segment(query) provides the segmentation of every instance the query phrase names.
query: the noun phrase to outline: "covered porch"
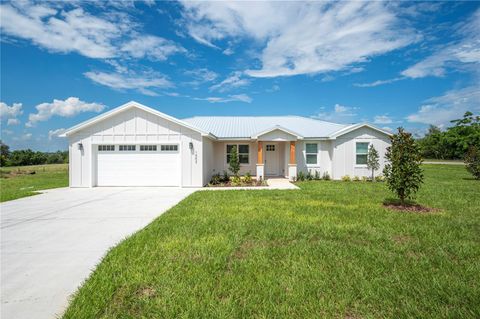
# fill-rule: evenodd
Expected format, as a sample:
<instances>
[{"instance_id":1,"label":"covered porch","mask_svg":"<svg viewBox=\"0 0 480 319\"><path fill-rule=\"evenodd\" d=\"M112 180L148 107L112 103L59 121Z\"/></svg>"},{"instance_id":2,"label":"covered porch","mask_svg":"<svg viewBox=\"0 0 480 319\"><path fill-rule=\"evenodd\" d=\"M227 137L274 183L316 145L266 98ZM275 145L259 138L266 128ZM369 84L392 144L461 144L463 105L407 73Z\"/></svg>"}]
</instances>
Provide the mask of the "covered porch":
<instances>
[{"instance_id":1,"label":"covered porch","mask_svg":"<svg viewBox=\"0 0 480 319\"><path fill-rule=\"evenodd\" d=\"M276 127L260 133L252 137L257 140L257 152L256 175L256 179L265 179L271 177L284 177L293 180L297 174L297 161L296 157L297 145L297 141L303 138L299 135L281 127Z\"/></svg>"}]
</instances>

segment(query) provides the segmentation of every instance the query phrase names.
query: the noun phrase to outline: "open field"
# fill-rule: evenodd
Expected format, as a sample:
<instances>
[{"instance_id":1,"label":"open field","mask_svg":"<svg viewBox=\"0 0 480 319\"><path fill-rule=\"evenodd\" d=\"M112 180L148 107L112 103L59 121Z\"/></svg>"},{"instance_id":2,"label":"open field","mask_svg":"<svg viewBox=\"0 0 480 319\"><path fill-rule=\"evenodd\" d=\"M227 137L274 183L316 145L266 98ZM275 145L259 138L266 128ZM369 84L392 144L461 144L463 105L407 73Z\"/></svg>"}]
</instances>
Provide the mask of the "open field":
<instances>
[{"instance_id":1,"label":"open field","mask_svg":"<svg viewBox=\"0 0 480 319\"><path fill-rule=\"evenodd\" d=\"M28 196L32 196L38 193L35 191L46 189L62 187L68 186L68 164L51 164L49 165L21 166L22 167L4 167L0 168L0 201L2 202Z\"/></svg>"},{"instance_id":2,"label":"open field","mask_svg":"<svg viewBox=\"0 0 480 319\"><path fill-rule=\"evenodd\" d=\"M382 208L382 202L391 196L383 183L316 181L299 183L301 190L288 191L272 190L250 191L196 192L142 230L112 249L76 295L64 316L68 318L245 318L317 318L322 317L345 318L480 318L480 215L480 183L470 178L464 167L449 165L425 165L426 179L417 199L420 204L439 209L434 214L402 213Z\"/></svg>"}]
</instances>

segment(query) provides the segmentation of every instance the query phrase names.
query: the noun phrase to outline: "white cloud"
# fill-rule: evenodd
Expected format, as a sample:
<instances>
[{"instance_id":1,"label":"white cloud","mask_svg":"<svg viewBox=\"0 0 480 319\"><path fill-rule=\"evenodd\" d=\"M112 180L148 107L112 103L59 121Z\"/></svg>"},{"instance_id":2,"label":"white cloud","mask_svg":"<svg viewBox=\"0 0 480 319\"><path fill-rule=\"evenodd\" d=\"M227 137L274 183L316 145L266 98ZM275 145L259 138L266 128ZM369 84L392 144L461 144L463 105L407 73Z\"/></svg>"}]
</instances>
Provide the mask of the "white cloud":
<instances>
[{"instance_id":1,"label":"white cloud","mask_svg":"<svg viewBox=\"0 0 480 319\"><path fill-rule=\"evenodd\" d=\"M341 123L345 123L345 122L349 123L353 122L357 115L356 111L360 108L356 107L345 106L337 103L334 106L332 111L325 111L324 107L320 108L320 112L311 118L315 118L328 121L332 121Z\"/></svg>"},{"instance_id":2,"label":"white cloud","mask_svg":"<svg viewBox=\"0 0 480 319\"><path fill-rule=\"evenodd\" d=\"M216 80L218 78L218 74L217 73L206 68L198 68L196 69L190 70L183 72L186 73L184 74L194 79L193 80L186 83L189 85L196 86Z\"/></svg>"},{"instance_id":3,"label":"white cloud","mask_svg":"<svg viewBox=\"0 0 480 319\"><path fill-rule=\"evenodd\" d=\"M121 47L121 51L126 53L130 56L136 58L149 58L152 60L160 60L158 61L166 60L168 56L172 55L176 53L186 53L187 51L182 46L178 45L173 42L160 37L148 35L144 36L142 35L138 35L133 39L126 43Z\"/></svg>"},{"instance_id":4,"label":"white cloud","mask_svg":"<svg viewBox=\"0 0 480 319\"><path fill-rule=\"evenodd\" d=\"M456 42L448 44L436 52L419 62L403 71L401 75L411 78L420 78L430 76L440 77L444 76L448 67L453 67L458 64L480 64L480 9L477 10L472 16L457 32L462 39Z\"/></svg>"},{"instance_id":5,"label":"white cloud","mask_svg":"<svg viewBox=\"0 0 480 319\"><path fill-rule=\"evenodd\" d=\"M12 137L12 140L17 141L26 141L31 139L32 137L32 133L23 133L23 134L16 136Z\"/></svg>"},{"instance_id":6,"label":"white cloud","mask_svg":"<svg viewBox=\"0 0 480 319\"><path fill-rule=\"evenodd\" d=\"M10 118L9 120L8 118L7 125L11 126L9 125L16 125L20 124L20 120L16 118Z\"/></svg>"},{"instance_id":7,"label":"white cloud","mask_svg":"<svg viewBox=\"0 0 480 319\"><path fill-rule=\"evenodd\" d=\"M243 78L242 77L242 72L236 71L235 71L226 78L226 79L219 83L211 86L209 90L214 91L224 92L233 89L248 85L250 84L250 80Z\"/></svg>"},{"instance_id":8,"label":"white cloud","mask_svg":"<svg viewBox=\"0 0 480 319\"><path fill-rule=\"evenodd\" d=\"M173 87L172 83L162 75L153 72L149 72L138 75L134 73L129 74L117 73L114 72L110 73L98 71L90 71L83 74L89 79L97 83L114 89L123 90L136 90L143 94L151 96L157 96L158 94L150 89L155 88L166 88Z\"/></svg>"},{"instance_id":9,"label":"white cloud","mask_svg":"<svg viewBox=\"0 0 480 319\"><path fill-rule=\"evenodd\" d=\"M245 94L240 94L236 95L230 95L227 97L215 97L197 98L193 98L194 100L207 101L211 103L217 103L238 102L252 103L252 98Z\"/></svg>"},{"instance_id":10,"label":"white cloud","mask_svg":"<svg viewBox=\"0 0 480 319\"><path fill-rule=\"evenodd\" d=\"M150 35L141 35L136 31L139 25L130 19L128 15L111 9L105 14L100 13L95 16L89 13L82 8L78 7L80 3L74 2L65 3L57 2L41 2L37 4L32 4L28 2L15 2L11 4L1 4L0 9L0 15L2 36L18 38L31 41L36 45L53 52L68 53L75 52L87 57L101 59L119 57L148 58L154 60L164 60L171 54L187 52L184 48L166 39Z\"/></svg>"},{"instance_id":11,"label":"white cloud","mask_svg":"<svg viewBox=\"0 0 480 319\"><path fill-rule=\"evenodd\" d=\"M354 86L359 87L374 87L379 86L385 84L389 84L394 82L399 81L404 79L404 77L397 77L395 78L394 78L386 80L378 80L373 82L367 83L355 83Z\"/></svg>"},{"instance_id":12,"label":"white cloud","mask_svg":"<svg viewBox=\"0 0 480 319\"><path fill-rule=\"evenodd\" d=\"M427 124L431 124L443 127L448 126L453 119L461 118L466 111L476 112L480 112L480 91L478 85L475 85L461 89L448 91L444 95L428 99L425 102L416 113L407 116L407 120L411 122Z\"/></svg>"},{"instance_id":13,"label":"white cloud","mask_svg":"<svg viewBox=\"0 0 480 319\"><path fill-rule=\"evenodd\" d=\"M197 2L183 1L183 24L191 36L199 42L212 46L215 41L236 37L246 37L256 40L263 49L260 55L261 68L245 71L248 75L256 77L271 77L318 73L352 68L354 63L365 62L371 57L403 47L417 40L418 37L395 16L394 8L382 1L323 2Z\"/></svg>"},{"instance_id":14,"label":"white cloud","mask_svg":"<svg viewBox=\"0 0 480 319\"><path fill-rule=\"evenodd\" d=\"M66 130L65 128L58 128L60 129L53 130L49 130L48 135L48 139L51 140L54 138L59 137L59 135L63 134Z\"/></svg>"},{"instance_id":15,"label":"white cloud","mask_svg":"<svg viewBox=\"0 0 480 319\"><path fill-rule=\"evenodd\" d=\"M52 103L41 103L36 106L37 113L33 113L29 114L29 120L26 124L27 127L33 127L37 122L49 120L53 116L68 117L72 117L84 112L95 112L97 113L102 111L106 108L103 104L95 103L87 103L83 101L76 97L70 97L63 101L54 99Z\"/></svg>"},{"instance_id":16,"label":"white cloud","mask_svg":"<svg viewBox=\"0 0 480 319\"><path fill-rule=\"evenodd\" d=\"M0 118L1 120L8 119L14 119L20 115L24 114L23 113L22 107L22 103L15 103L14 102L12 106L8 106L5 102L0 102Z\"/></svg>"},{"instance_id":17,"label":"white cloud","mask_svg":"<svg viewBox=\"0 0 480 319\"><path fill-rule=\"evenodd\" d=\"M378 115L374 117L374 123L377 124L389 124L393 123L393 120L387 115Z\"/></svg>"}]
</instances>

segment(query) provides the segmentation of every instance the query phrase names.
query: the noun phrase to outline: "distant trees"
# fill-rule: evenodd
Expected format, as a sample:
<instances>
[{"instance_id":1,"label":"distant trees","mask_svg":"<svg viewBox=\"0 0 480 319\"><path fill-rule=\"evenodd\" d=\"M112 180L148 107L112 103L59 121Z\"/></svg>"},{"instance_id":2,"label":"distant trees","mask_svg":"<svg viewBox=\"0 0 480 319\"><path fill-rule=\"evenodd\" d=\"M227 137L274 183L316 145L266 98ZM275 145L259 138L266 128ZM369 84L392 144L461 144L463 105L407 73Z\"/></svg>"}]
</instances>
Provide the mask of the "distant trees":
<instances>
[{"instance_id":1,"label":"distant trees","mask_svg":"<svg viewBox=\"0 0 480 319\"><path fill-rule=\"evenodd\" d=\"M471 145L480 148L480 116L476 116L471 112L466 112L461 119L452 120L451 123L454 123L454 126L447 128L444 132L435 126L430 126L426 136L418 140L422 155L424 158L447 159L463 159Z\"/></svg>"},{"instance_id":2,"label":"distant trees","mask_svg":"<svg viewBox=\"0 0 480 319\"><path fill-rule=\"evenodd\" d=\"M1 166L17 166L34 165L47 164L68 163L68 151L47 152L33 151L31 149L10 151L9 146L0 141L1 153Z\"/></svg>"},{"instance_id":3,"label":"distant trees","mask_svg":"<svg viewBox=\"0 0 480 319\"><path fill-rule=\"evenodd\" d=\"M469 149L466 155L464 160L466 165L467 170L477 179L480 179L480 148L477 147L472 145Z\"/></svg>"},{"instance_id":4,"label":"distant trees","mask_svg":"<svg viewBox=\"0 0 480 319\"><path fill-rule=\"evenodd\" d=\"M405 132L403 128L398 128L398 132L391 137L391 146L387 148L385 156L387 163L383 171L388 188L397 195L403 206L407 199L411 199L418 190L423 181L423 172L420 166L422 162L421 152L417 144L410 133Z\"/></svg>"}]
</instances>

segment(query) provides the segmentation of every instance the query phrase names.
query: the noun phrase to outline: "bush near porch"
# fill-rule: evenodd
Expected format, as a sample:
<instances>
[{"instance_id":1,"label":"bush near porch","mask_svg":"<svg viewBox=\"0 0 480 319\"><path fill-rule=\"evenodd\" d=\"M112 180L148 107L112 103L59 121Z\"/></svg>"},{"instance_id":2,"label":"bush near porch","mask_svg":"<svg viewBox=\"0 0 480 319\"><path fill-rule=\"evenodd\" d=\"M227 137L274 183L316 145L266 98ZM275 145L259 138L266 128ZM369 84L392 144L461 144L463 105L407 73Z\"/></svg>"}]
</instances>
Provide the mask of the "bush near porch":
<instances>
[{"instance_id":1,"label":"bush near porch","mask_svg":"<svg viewBox=\"0 0 480 319\"><path fill-rule=\"evenodd\" d=\"M438 208L436 213L407 213L392 211L382 207L382 202L391 195L384 183L346 183L330 181L299 182L300 191L262 190L211 192L196 192L139 232L112 249L77 293L63 318L306 318L480 318L480 287L478 280L480 269L479 231L480 227L480 183L469 176L463 166L425 165L425 185L419 191L417 201L423 205Z\"/></svg>"}]
</instances>

